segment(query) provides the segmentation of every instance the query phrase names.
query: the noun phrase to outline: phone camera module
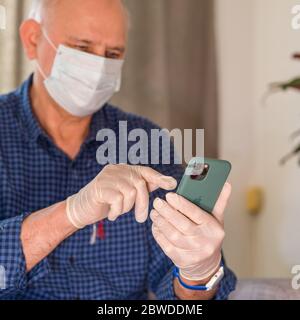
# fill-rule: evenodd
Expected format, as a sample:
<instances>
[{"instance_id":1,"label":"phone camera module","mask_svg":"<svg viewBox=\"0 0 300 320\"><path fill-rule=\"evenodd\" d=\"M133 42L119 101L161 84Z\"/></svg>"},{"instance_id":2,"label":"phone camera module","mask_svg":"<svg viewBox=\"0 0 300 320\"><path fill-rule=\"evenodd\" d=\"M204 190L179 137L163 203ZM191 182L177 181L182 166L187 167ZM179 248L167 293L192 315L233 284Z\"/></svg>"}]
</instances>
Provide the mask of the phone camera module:
<instances>
[{"instance_id":1,"label":"phone camera module","mask_svg":"<svg viewBox=\"0 0 300 320\"><path fill-rule=\"evenodd\" d=\"M206 177L209 171L209 165L207 164L202 165L200 166L202 167L200 172L202 173L196 174L196 173L191 175L191 179L196 180L204 180Z\"/></svg>"}]
</instances>

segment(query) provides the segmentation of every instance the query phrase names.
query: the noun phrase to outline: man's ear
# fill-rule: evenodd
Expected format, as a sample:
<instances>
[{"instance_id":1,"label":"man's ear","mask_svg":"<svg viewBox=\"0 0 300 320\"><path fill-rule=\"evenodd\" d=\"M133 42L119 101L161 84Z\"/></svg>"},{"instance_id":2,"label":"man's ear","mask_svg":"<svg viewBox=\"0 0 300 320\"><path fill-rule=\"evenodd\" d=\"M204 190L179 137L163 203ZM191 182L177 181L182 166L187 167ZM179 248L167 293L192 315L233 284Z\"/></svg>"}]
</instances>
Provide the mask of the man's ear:
<instances>
[{"instance_id":1,"label":"man's ear","mask_svg":"<svg viewBox=\"0 0 300 320\"><path fill-rule=\"evenodd\" d=\"M37 58L37 46L38 42L41 32L41 28L39 23L32 19L28 19L30 20L25 20L21 25L19 31L21 40L23 44L24 49L28 59L33 60Z\"/></svg>"}]
</instances>

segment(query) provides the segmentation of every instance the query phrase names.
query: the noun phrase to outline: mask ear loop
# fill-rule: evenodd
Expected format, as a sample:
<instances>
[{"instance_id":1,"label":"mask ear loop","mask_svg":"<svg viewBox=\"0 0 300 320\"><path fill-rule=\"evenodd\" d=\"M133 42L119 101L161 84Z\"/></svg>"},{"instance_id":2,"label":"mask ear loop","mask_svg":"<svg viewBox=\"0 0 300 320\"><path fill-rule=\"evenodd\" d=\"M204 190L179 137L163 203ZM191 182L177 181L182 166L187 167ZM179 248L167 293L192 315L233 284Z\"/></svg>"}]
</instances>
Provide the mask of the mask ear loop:
<instances>
[{"instance_id":1,"label":"mask ear loop","mask_svg":"<svg viewBox=\"0 0 300 320\"><path fill-rule=\"evenodd\" d=\"M42 33L45 38L49 44L55 51L57 54L58 52L58 50L52 41L43 27L41 27ZM45 81L48 78L42 69L40 65L36 59L35 61L36 65L39 71L44 79Z\"/></svg>"},{"instance_id":2,"label":"mask ear loop","mask_svg":"<svg viewBox=\"0 0 300 320\"><path fill-rule=\"evenodd\" d=\"M58 52L58 50L54 43L53 42L48 35L46 31L43 27L41 27L42 33L45 38L52 48L57 52Z\"/></svg>"},{"instance_id":3,"label":"mask ear loop","mask_svg":"<svg viewBox=\"0 0 300 320\"><path fill-rule=\"evenodd\" d=\"M47 78L46 74L45 74L37 60L35 60L35 63L38 69L38 70L44 79L45 81Z\"/></svg>"}]
</instances>

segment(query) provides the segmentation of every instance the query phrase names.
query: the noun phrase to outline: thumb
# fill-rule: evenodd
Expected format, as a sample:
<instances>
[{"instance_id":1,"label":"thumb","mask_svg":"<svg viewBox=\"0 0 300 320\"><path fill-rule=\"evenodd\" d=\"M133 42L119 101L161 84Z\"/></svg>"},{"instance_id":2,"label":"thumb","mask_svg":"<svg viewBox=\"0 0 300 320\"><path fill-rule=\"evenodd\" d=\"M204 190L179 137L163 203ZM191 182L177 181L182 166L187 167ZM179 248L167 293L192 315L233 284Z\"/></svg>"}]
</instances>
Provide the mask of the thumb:
<instances>
[{"instance_id":1,"label":"thumb","mask_svg":"<svg viewBox=\"0 0 300 320\"><path fill-rule=\"evenodd\" d=\"M227 181L223 188L218 200L214 208L213 213L213 214L219 222L223 224L224 220L224 212L226 208L229 198L231 194L232 187L231 186Z\"/></svg>"}]
</instances>

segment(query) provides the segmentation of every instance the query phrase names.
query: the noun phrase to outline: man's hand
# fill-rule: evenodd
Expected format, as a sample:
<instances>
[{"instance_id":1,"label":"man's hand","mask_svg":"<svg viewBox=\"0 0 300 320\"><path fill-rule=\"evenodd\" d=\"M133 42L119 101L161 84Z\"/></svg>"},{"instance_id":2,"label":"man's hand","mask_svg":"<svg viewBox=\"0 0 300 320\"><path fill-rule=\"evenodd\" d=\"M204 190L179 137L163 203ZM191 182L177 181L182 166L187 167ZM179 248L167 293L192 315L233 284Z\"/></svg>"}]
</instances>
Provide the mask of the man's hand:
<instances>
[{"instance_id":1,"label":"man's hand","mask_svg":"<svg viewBox=\"0 0 300 320\"><path fill-rule=\"evenodd\" d=\"M153 222L152 229L153 235L155 239L165 253L180 270L180 275L184 281L199 283L205 281L214 275L220 265L221 259L221 249L225 234L224 229L224 211L231 192L231 188L230 184L226 183L215 207L212 215L207 213L186 199L174 193L167 194L166 201L157 198L154 202L154 207L150 216Z\"/></svg>"},{"instance_id":2,"label":"man's hand","mask_svg":"<svg viewBox=\"0 0 300 320\"><path fill-rule=\"evenodd\" d=\"M119 216L131 210L135 205L135 213L137 222L143 222L147 220L149 207L149 193L159 188L167 190L172 190L176 188L177 183L174 178L165 176L148 167L144 167L124 165L107 165L96 178L78 193L67 199L68 200L36 212L27 217L23 223L21 233L21 239L26 262L26 267L28 272L55 249L60 243L79 229L107 218L114 220Z\"/></svg>"},{"instance_id":3,"label":"man's hand","mask_svg":"<svg viewBox=\"0 0 300 320\"><path fill-rule=\"evenodd\" d=\"M177 183L174 178L165 176L148 167L123 165L107 165L96 178L78 193L67 199L67 215L70 221L75 227L79 229L107 218L112 221L116 220L119 216L130 211L135 205L135 212L136 220L141 223L146 221L149 213L149 193L159 188L166 190L172 190L176 188Z\"/></svg>"}]
</instances>

